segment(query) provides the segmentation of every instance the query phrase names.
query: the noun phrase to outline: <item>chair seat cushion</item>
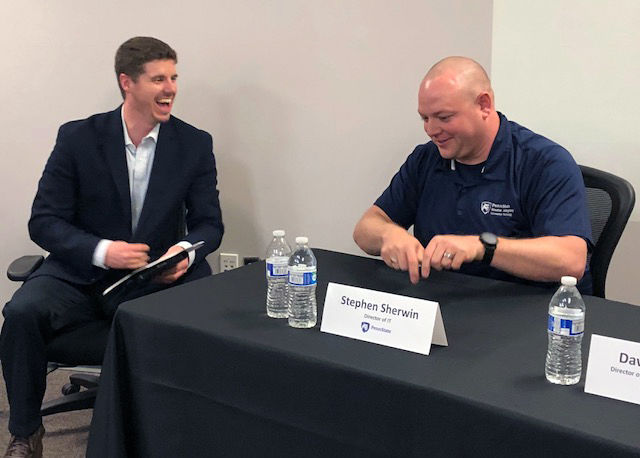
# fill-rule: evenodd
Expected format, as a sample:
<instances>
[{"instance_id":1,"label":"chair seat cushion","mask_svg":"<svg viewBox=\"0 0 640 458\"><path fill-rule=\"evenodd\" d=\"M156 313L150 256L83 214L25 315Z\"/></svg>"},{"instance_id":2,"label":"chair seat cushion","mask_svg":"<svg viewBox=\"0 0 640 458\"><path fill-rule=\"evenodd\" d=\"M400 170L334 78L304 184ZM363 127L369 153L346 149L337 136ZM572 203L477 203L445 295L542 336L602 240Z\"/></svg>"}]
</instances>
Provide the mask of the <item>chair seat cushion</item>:
<instances>
[{"instance_id":1,"label":"chair seat cushion","mask_svg":"<svg viewBox=\"0 0 640 458\"><path fill-rule=\"evenodd\" d=\"M66 330L55 336L47 345L47 359L61 364L78 365L101 365L105 352L111 321L102 320L82 324L72 329Z\"/></svg>"}]
</instances>

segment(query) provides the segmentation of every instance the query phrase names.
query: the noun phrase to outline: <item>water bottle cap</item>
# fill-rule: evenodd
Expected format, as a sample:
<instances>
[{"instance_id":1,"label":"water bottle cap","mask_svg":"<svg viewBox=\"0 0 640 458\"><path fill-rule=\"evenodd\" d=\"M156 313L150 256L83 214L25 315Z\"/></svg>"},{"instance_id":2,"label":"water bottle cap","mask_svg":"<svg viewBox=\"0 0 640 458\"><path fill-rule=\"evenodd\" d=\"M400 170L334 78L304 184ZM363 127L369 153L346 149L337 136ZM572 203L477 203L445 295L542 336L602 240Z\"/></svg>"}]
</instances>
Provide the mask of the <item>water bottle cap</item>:
<instances>
[{"instance_id":1,"label":"water bottle cap","mask_svg":"<svg viewBox=\"0 0 640 458\"><path fill-rule=\"evenodd\" d=\"M295 240L296 244L307 244L308 242L308 237L303 236L299 236L298 238L297 236Z\"/></svg>"},{"instance_id":2,"label":"water bottle cap","mask_svg":"<svg viewBox=\"0 0 640 458\"><path fill-rule=\"evenodd\" d=\"M285 236L285 231L280 229L281 230L274 230L272 234L273 234L274 237L281 237Z\"/></svg>"},{"instance_id":3,"label":"water bottle cap","mask_svg":"<svg viewBox=\"0 0 640 458\"><path fill-rule=\"evenodd\" d=\"M561 279L561 284L567 286L574 286L577 284L577 280L575 277L571 276L563 276Z\"/></svg>"}]
</instances>

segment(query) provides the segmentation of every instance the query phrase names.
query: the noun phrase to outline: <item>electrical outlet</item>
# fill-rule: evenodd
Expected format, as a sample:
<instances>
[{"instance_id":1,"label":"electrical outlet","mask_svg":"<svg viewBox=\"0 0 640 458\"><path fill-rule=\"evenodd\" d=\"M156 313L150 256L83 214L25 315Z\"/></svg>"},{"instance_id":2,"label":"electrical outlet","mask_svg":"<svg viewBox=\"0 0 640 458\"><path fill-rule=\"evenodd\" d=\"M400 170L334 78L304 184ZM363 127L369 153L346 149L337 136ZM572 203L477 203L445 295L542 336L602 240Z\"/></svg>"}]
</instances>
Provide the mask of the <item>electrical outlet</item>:
<instances>
[{"instance_id":1,"label":"electrical outlet","mask_svg":"<svg viewBox=\"0 0 640 458\"><path fill-rule=\"evenodd\" d=\"M219 257L220 267L220 272L231 270L237 268L239 263L239 255L235 253L220 253Z\"/></svg>"}]
</instances>

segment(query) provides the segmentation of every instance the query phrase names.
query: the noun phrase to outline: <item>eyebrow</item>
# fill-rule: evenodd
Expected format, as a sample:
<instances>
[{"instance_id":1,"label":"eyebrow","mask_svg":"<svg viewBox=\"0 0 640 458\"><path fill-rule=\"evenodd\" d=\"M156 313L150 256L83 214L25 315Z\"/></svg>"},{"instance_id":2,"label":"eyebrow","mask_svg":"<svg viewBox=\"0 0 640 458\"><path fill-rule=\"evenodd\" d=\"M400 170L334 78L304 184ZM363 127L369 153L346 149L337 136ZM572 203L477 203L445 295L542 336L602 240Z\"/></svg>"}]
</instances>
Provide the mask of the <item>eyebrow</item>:
<instances>
[{"instance_id":1,"label":"eyebrow","mask_svg":"<svg viewBox=\"0 0 640 458\"><path fill-rule=\"evenodd\" d=\"M153 79L160 78L164 78L165 76L166 75L159 73L161 74L149 75L149 78ZM171 75L170 78L177 78L178 76L177 72L176 74Z\"/></svg>"},{"instance_id":2,"label":"eyebrow","mask_svg":"<svg viewBox=\"0 0 640 458\"><path fill-rule=\"evenodd\" d=\"M443 115L444 114L450 115L454 114L454 111L452 110L441 110L437 112L432 114L431 117L438 117ZM423 115L418 109L418 114L419 114L421 118L428 117L430 116L428 115Z\"/></svg>"}]
</instances>

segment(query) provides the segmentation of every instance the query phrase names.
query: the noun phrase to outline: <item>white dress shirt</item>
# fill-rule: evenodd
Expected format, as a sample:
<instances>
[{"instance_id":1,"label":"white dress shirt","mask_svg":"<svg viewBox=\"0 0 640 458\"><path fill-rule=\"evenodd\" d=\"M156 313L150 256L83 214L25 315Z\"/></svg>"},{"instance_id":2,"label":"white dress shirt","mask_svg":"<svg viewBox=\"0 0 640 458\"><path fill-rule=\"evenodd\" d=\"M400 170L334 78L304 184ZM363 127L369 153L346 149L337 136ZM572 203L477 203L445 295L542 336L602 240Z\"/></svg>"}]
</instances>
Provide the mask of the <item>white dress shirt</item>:
<instances>
[{"instance_id":1,"label":"white dress shirt","mask_svg":"<svg viewBox=\"0 0 640 458\"><path fill-rule=\"evenodd\" d=\"M153 164L160 126L158 122L145 137L141 141L137 147L133 143L128 133L128 130L123 116L124 106L121 110L121 115L122 125L125 143L125 153L127 162L130 194L131 202L131 210L132 234L136 229L144 203ZM107 250L113 240L103 239L97 245L93 255L93 264L104 269L109 268L104 264ZM177 243L184 248L190 247L191 243L184 241ZM189 266L192 264L195 254L192 252L189 253Z\"/></svg>"}]
</instances>

